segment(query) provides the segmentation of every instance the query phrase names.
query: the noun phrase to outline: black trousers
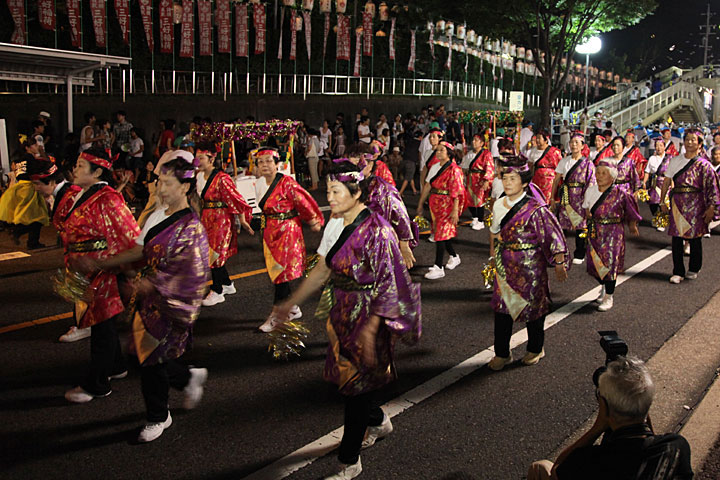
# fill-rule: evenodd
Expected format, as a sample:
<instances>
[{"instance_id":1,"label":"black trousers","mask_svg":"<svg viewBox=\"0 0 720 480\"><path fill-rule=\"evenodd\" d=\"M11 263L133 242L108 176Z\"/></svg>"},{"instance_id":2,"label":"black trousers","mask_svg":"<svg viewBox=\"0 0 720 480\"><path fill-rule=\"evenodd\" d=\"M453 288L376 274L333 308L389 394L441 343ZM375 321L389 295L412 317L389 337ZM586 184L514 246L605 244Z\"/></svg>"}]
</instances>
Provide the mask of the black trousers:
<instances>
[{"instance_id":1,"label":"black trousers","mask_svg":"<svg viewBox=\"0 0 720 480\"><path fill-rule=\"evenodd\" d=\"M686 272L684 262L684 239L680 237L672 237L673 275L684 277ZM701 237L689 239L690 249L690 254L689 271L697 273L699 272L702 266L702 246Z\"/></svg>"},{"instance_id":2,"label":"black trousers","mask_svg":"<svg viewBox=\"0 0 720 480\"><path fill-rule=\"evenodd\" d=\"M340 444L338 457L340 462L344 464L355 464L358 460L363 440L368 426L377 426L381 424L384 416L384 413L377 403L377 391L373 391L354 396L347 396L345 402L344 425L344 430L343 437Z\"/></svg>"},{"instance_id":3,"label":"black trousers","mask_svg":"<svg viewBox=\"0 0 720 480\"><path fill-rule=\"evenodd\" d=\"M452 239L441 241L436 241L436 254L435 265L439 267L443 267L444 263L444 254L446 249L450 256L455 256L456 253L452 244Z\"/></svg>"},{"instance_id":4,"label":"black trousers","mask_svg":"<svg viewBox=\"0 0 720 480\"><path fill-rule=\"evenodd\" d=\"M276 305L280 303L291 296L290 282L283 282L278 284L274 284L274 299L273 304Z\"/></svg>"},{"instance_id":5,"label":"black trousers","mask_svg":"<svg viewBox=\"0 0 720 480\"><path fill-rule=\"evenodd\" d=\"M121 348L116 326L118 315L111 318L91 327L91 337L90 341L91 357L90 369L85 382L81 385L84 390L94 395L104 395L111 391L109 376L127 371L127 364Z\"/></svg>"},{"instance_id":6,"label":"black trousers","mask_svg":"<svg viewBox=\"0 0 720 480\"><path fill-rule=\"evenodd\" d=\"M605 287L605 293L608 295L613 295L615 290L616 284L616 280L599 280L600 284Z\"/></svg>"},{"instance_id":7,"label":"black trousers","mask_svg":"<svg viewBox=\"0 0 720 480\"><path fill-rule=\"evenodd\" d=\"M583 259L586 254L586 244L587 246L586 238L581 237L582 230L575 230L575 245L574 258L579 259Z\"/></svg>"},{"instance_id":8,"label":"black trousers","mask_svg":"<svg viewBox=\"0 0 720 480\"><path fill-rule=\"evenodd\" d=\"M225 266L214 268L211 269L212 284L211 289L217 293L222 293L223 287L225 285L231 285L231 281L227 270Z\"/></svg>"},{"instance_id":9,"label":"black trousers","mask_svg":"<svg viewBox=\"0 0 720 480\"><path fill-rule=\"evenodd\" d=\"M469 211L470 211L472 217L475 218L479 219L481 222L484 218L484 207L469 207Z\"/></svg>"},{"instance_id":10,"label":"black trousers","mask_svg":"<svg viewBox=\"0 0 720 480\"><path fill-rule=\"evenodd\" d=\"M182 390L187 386L191 376L189 369L187 366L175 360L169 360L165 363L161 363L153 365L143 365L141 369L141 384L142 392L146 407L147 419L148 423L157 423L165 421L168 415L168 408L169 388L172 387L178 390Z\"/></svg>"},{"instance_id":11,"label":"black trousers","mask_svg":"<svg viewBox=\"0 0 720 480\"><path fill-rule=\"evenodd\" d=\"M512 335L513 319L509 314L495 312L494 339L494 346L496 356L505 358L510 356L510 340ZM539 319L525 323L528 335L528 342L527 351L533 353L541 353L544 343L544 326L545 316L539 317Z\"/></svg>"},{"instance_id":12,"label":"black trousers","mask_svg":"<svg viewBox=\"0 0 720 480\"><path fill-rule=\"evenodd\" d=\"M39 240L42 226L41 222L34 222L28 225L19 224L14 227L13 235L18 241L20 237L26 233L28 234L27 245L28 248L34 247L40 244Z\"/></svg>"},{"instance_id":13,"label":"black trousers","mask_svg":"<svg viewBox=\"0 0 720 480\"><path fill-rule=\"evenodd\" d=\"M652 215L655 216L660 209L660 205L658 204L649 204L649 207Z\"/></svg>"}]
</instances>

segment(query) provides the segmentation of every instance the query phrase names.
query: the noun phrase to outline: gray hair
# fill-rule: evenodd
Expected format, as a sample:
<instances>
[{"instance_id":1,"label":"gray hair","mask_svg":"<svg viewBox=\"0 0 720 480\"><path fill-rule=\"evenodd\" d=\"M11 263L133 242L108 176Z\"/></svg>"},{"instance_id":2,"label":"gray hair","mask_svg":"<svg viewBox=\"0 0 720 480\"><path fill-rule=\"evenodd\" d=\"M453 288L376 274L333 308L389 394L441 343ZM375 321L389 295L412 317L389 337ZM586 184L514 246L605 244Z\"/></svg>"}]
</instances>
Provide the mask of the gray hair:
<instances>
[{"instance_id":1,"label":"gray hair","mask_svg":"<svg viewBox=\"0 0 720 480\"><path fill-rule=\"evenodd\" d=\"M653 400L655 386L648 370L644 362L635 356L624 357L620 356L607 365L607 370L600 376L598 381L600 394L607 402L610 414L623 417L642 421L646 418Z\"/></svg>"}]
</instances>

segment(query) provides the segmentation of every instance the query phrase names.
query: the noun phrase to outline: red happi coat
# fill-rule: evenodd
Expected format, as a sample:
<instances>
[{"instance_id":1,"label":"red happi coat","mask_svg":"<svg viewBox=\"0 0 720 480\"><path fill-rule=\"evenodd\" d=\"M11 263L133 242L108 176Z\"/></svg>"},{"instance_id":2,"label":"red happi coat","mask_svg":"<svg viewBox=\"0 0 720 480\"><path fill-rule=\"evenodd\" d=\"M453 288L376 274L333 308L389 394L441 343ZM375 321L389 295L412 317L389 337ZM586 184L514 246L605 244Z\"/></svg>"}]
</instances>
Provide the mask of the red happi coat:
<instances>
[{"instance_id":1,"label":"red happi coat","mask_svg":"<svg viewBox=\"0 0 720 480\"><path fill-rule=\"evenodd\" d=\"M471 163L469 169L466 199L467 206L480 207L484 204L491 189L492 182L494 177L494 163L490 150L484 149L477 154ZM481 187L483 182L487 184L485 188Z\"/></svg>"},{"instance_id":2,"label":"red happi coat","mask_svg":"<svg viewBox=\"0 0 720 480\"><path fill-rule=\"evenodd\" d=\"M85 256L98 260L108 258L135 246L135 240L140 233L140 229L123 199L121 194L105 183L93 185L75 202L62 219L63 226L61 234L65 250L65 262L68 267L76 257ZM117 277L114 273L101 271L92 276L90 287L92 291L92 299L78 323L80 328L86 328L100 323L124 311L124 307L119 293ZM91 242L97 242L106 241L106 246L91 246ZM84 251L73 251L79 248L79 244L85 246ZM59 208L67 204L61 201Z\"/></svg>"},{"instance_id":3,"label":"red happi coat","mask_svg":"<svg viewBox=\"0 0 720 480\"><path fill-rule=\"evenodd\" d=\"M209 177L201 195L203 206L201 220L207 232L210 250L210 268L218 268L224 266L227 260L237 253L237 234L234 224L234 215L243 215L248 223L252 218L252 209L237 189L231 177L223 171L213 170ZM213 204L223 205L218 207Z\"/></svg>"},{"instance_id":4,"label":"red happi coat","mask_svg":"<svg viewBox=\"0 0 720 480\"><path fill-rule=\"evenodd\" d=\"M295 181L292 177L277 173L276 177L259 203L264 215L263 244L264 255L269 276L273 283L277 284L291 281L302 276L305 268L305 259L306 253L301 220L309 223L316 219L323 226L324 218L318 205L311 195ZM291 218L282 219L271 217L279 214L285 214L296 215Z\"/></svg>"},{"instance_id":5,"label":"red happi coat","mask_svg":"<svg viewBox=\"0 0 720 480\"><path fill-rule=\"evenodd\" d=\"M670 140L669 142L668 140L668 144L666 147L666 154L670 156L670 157L674 157L680 155L680 153L673 142Z\"/></svg>"},{"instance_id":6,"label":"red happi coat","mask_svg":"<svg viewBox=\"0 0 720 480\"><path fill-rule=\"evenodd\" d=\"M66 184L61 187L54 199L52 211L50 215L52 223L58 233L62 239L62 234L64 219L72 208L75 196L81 191L80 187L67 182Z\"/></svg>"},{"instance_id":7,"label":"red happi coat","mask_svg":"<svg viewBox=\"0 0 720 480\"><path fill-rule=\"evenodd\" d=\"M454 161L450 160L442 166L437 174L432 178L428 178L430 184L432 189L429 200L429 205L433 223L433 228L434 236L436 241L442 241L454 238L457 234L457 227L450 219L455 197L458 198L458 215L462 214L465 204L465 195L464 178L462 170Z\"/></svg>"},{"instance_id":8,"label":"red happi coat","mask_svg":"<svg viewBox=\"0 0 720 480\"><path fill-rule=\"evenodd\" d=\"M374 175L381 178L389 183L394 186L396 186L393 176L388 167L383 161L377 160L375 163L374 171Z\"/></svg>"},{"instance_id":9,"label":"red happi coat","mask_svg":"<svg viewBox=\"0 0 720 480\"><path fill-rule=\"evenodd\" d=\"M640 178L644 177L646 166L648 161L642 154L637 146L632 146L624 155L632 159L633 159L636 169Z\"/></svg>"},{"instance_id":10,"label":"red happi coat","mask_svg":"<svg viewBox=\"0 0 720 480\"><path fill-rule=\"evenodd\" d=\"M543 153L541 157L535 162L535 172L532 181L534 183L539 187L548 203L551 201L552 186L555 176L555 170L562 157L560 150L550 145Z\"/></svg>"},{"instance_id":11,"label":"red happi coat","mask_svg":"<svg viewBox=\"0 0 720 480\"><path fill-rule=\"evenodd\" d=\"M588 145L587 144L583 144L583 147L581 153L583 157L589 158L590 153L590 149Z\"/></svg>"},{"instance_id":12,"label":"red happi coat","mask_svg":"<svg viewBox=\"0 0 720 480\"><path fill-rule=\"evenodd\" d=\"M593 161L596 167L597 167L599 161L605 158L612 157L614 155L611 148L611 144L607 144L595 157Z\"/></svg>"}]
</instances>

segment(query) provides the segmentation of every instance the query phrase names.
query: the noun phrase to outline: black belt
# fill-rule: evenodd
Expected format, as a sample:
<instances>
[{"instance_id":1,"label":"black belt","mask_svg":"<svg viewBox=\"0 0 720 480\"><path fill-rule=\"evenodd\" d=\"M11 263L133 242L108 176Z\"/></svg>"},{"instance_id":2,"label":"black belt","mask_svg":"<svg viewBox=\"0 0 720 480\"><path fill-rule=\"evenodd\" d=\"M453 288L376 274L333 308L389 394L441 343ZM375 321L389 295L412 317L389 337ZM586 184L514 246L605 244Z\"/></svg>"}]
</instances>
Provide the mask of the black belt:
<instances>
[{"instance_id":1,"label":"black belt","mask_svg":"<svg viewBox=\"0 0 720 480\"><path fill-rule=\"evenodd\" d=\"M481 169L471 169L470 168L469 173L474 174L480 174L485 172L485 170Z\"/></svg>"},{"instance_id":2,"label":"black belt","mask_svg":"<svg viewBox=\"0 0 720 480\"><path fill-rule=\"evenodd\" d=\"M108 243L106 239L102 238L103 239L90 240L79 242L72 243L68 244L67 248L68 252L73 253L84 253L89 252L106 250L108 247Z\"/></svg>"},{"instance_id":3,"label":"black belt","mask_svg":"<svg viewBox=\"0 0 720 480\"><path fill-rule=\"evenodd\" d=\"M299 212L293 210L289 212L269 214L261 214L261 227L263 230L266 226L267 219L270 219L282 221L294 218L299 216Z\"/></svg>"},{"instance_id":4,"label":"black belt","mask_svg":"<svg viewBox=\"0 0 720 480\"><path fill-rule=\"evenodd\" d=\"M448 195L451 193L447 190L439 190L441 189L432 188L431 190L431 194L442 195Z\"/></svg>"},{"instance_id":5,"label":"black belt","mask_svg":"<svg viewBox=\"0 0 720 480\"><path fill-rule=\"evenodd\" d=\"M228 207L226 203L221 201L208 201L203 203L203 209L215 209Z\"/></svg>"},{"instance_id":6,"label":"black belt","mask_svg":"<svg viewBox=\"0 0 720 480\"><path fill-rule=\"evenodd\" d=\"M679 193L700 193L701 191L700 189L693 187L686 186L684 187L676 187L672 189L672 193L674 194Z\"/></svg>"}]
</instances>

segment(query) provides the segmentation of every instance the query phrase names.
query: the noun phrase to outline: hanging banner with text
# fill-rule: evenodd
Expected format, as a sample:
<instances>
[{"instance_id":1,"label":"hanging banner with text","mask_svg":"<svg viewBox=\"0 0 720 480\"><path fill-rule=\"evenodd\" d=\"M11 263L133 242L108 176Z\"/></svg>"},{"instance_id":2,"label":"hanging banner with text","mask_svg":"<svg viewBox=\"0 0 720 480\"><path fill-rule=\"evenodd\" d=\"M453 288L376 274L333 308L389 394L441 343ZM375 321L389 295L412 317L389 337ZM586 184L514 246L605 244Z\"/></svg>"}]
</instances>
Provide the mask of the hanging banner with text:
<instances>
[{"instance_id":1,"label":"hanging banner with text","mask_svg":"<svg viewBox=\"0 0 720 480\"><path fill-rule=\"evenodd\" d=\"M326 54L327 42L329 33L330 25L330 13L325 13L324 26L324 30L323 51L323 59L325 58Z\"/></svg>"},{"instance_id":2,"label":"hanging banner with text","mask_svg":"<svg viewBox=\"0 0 720 480\"><path fill-rule=\"evenodd\" d=\"M236 29L236 57L248 57L249 53L248 25L247 10L247 5L245 4L235 3L236 26L235 31Z\"/></svg>"},{"instance_id":3,"label":"hanging banner with text","mask_svg":"<svg viewBox=\"0 0 720 480\"><path fill-rule=\"evenodd\" d=\"M256 37L254 54L261 54L265 52L266 36L266 14L264 5L260 4L253 4L253 21Z\"/></svg>"},{"instance_id":4,"label":"hanging banner with text","mask_svg":"<svg viewBox=\"0 0 720 480\"><path fill-rule=\"evenodd\" d=\"M289 60L293 61L296 60L297 38L297 15L295 10L291 10L291 22L290 26L291 34L291 42L290 49Z\"/></svg>"},{"instance_id":5,"label":"hanging banner with text","mask_svg":"<svg viewBox=\"0 0 720 480\"><path fill-rule=\"evenodd\" d=\"M362 37L362 32L356 29L356 40L355 59L353 75L357 77L360 76L361 53Z\"/></svg>"},{"instance_id":6,"label":"hanging banner with text","mask_svg":"<svg viewBox=\"0 0 720 480\"><path fill-rule=\"evenodd\" d=\"M231 49L231 16L229 0L217 0L215 16L216 20L218 44L217 49L219 53L230 53Z\"/></svg>"},{"instance_id":7,"label":"hanging banner with text","mask_svg":"<svg viewBox=\"0 0 720 480\"><path fill-rule=\"evenodd\" d=\"M212 31L212 6L210 0L198 0L198 16L199 38L199 56L208 56L212 55L212 47L211 43Z\"/></svg>"},{"instance_id":8,"label":"hanging banner with text","mask_svg":"<svg viewBox=\"0 0 720 480\"><path fill-rule=\"evenodd\" d=\"M140 11L144 29L146 41L150 52L154 51L153 21L152 14L153 4L153 0L139 0L140 7Z\"/></svg>"},{"instance_id":9,"label":"hanging banner with text","mask_svg":"<svg viewBox=\"0 0 720 480\"><path fill-rule=\"evenodd\" d=\"M180 57L190 58L194 57L194 5L192 0L183 0L182 26L181 31Z\"/></svg>"},{"instance_id":10,"label":"hanging banner with text","mask_svg":"<svg viewBox=\"0 0 720 480\"><path fill-rule=\"evenodd\" d=\"M24 0L7 0L8 7L12 16L15 27L11 39L11 43L22 45L25 45L25 11Z\"/></svg>"},{"instance_id":11,"label":"hanging banner with text","mask_svg":"<svg viewBox=\"0 0 720 480\"><path fill-rule=\"evenodd\" d=\"M56 20L54 0L38 0L38 18L42 28L46 30L55 30L56 26Z\"/></svg>"},{"instance_id":12,"label":"hanging banner with text","mask_svg":"<svg viewBox=\"0 0 720 480\"><path fill-rule=\"evenodd\" d=\"M171 0L160 0L159 7L159 18L160 26L159 30L160 36L160 53L172 53L174 50L174 37L173 14L173 4Z\"/></svg>"},{"instance_id":13,"label":"hanging banner with text","mask_svg":"<svg viewBox=\"0 0 720 480\"><path fill-rule=\"evenodd\" d=\"M105 4L105 0L90 0L90 7L94 33L95 34L96 44L99 47L106 47L106 35Z\"/></svg>"},{"instance_id":14,"label":"hanging banner with text","mask_svg":"<svg viewBox=\"0 0 720 480\"><path fill-rule=\"evenodd\" d=\"M81 29L80 6L80 0L67 0L66 3L68 15L68 18L71 30L71 43L73 47L81 47Z\"/></svg>"},{"instance_id":15,"label":"hanging banner with text","mask_svg":"<svg viewBox=\"0 0 720 480\"><path fill-rule=\"evenodd\" d=\"M350 18L342 14L338 14L337 27L338 27L336 43L336 56L337 60L341 60L350 61L350 51L351 47L350 42Z\"/></svg>"},{"instance_id":16,"label":"hanging banner with text","mask_svg":"<svg viewBox=\"0 0 720 480\"><path fill-rule=\"evenodd\" d=\"M363 12L362 18L363 20L363 34L364 36L363 53L364 56L372 56L373 50L373 31L372 12Z\"/></svg>"},{"instance_id":17,"label":"hanging banner with text","mask_svg":"<svg viewBox=\"0 0 720 480\"><path fill-rule=\"evenodd\" d=\"M408 67L408 71L415 72L416 48L416 30L412 29L411 32L410 55Z\"/></svg>"},{"instance_id":18,"label":"hanging banner with text","mask_svg":"<svg viewBox=\"0 0 720 480\"><path fill-rule=\"evenodd\" d=\"M302 13L304 25L305 35L305 39L307 54L308 62L311 58L311 30L312 32L310 12L308 11L303 11Z\"/></svg>"},{"instance_id":19,"label":"hanging banner with text","mask_svg":"<svg viewBox=\"0 0 720 480\"><path fill-rule=\"evenodd\" d=\"M391 20L391 26L389 38L389 56L390 60L395 60L395 45L394 41L395 33L396 19L394 16Z\"/></svg>"},{"instance_id":20,"label":"hanging banner with text","mask_svg":"<svg viewBox=\"0 0 720 480\"><path fill-rule=\"evenodd\" d=\"M128 0L115 0L114 5L115 11L122 34L124 43L127 44L129 43L129 4ZM172 15L172 1L168 0L169 7ZM160 7L162 9L163 0L162 2L161 0Z\"/></svg>"}]
</instances>

